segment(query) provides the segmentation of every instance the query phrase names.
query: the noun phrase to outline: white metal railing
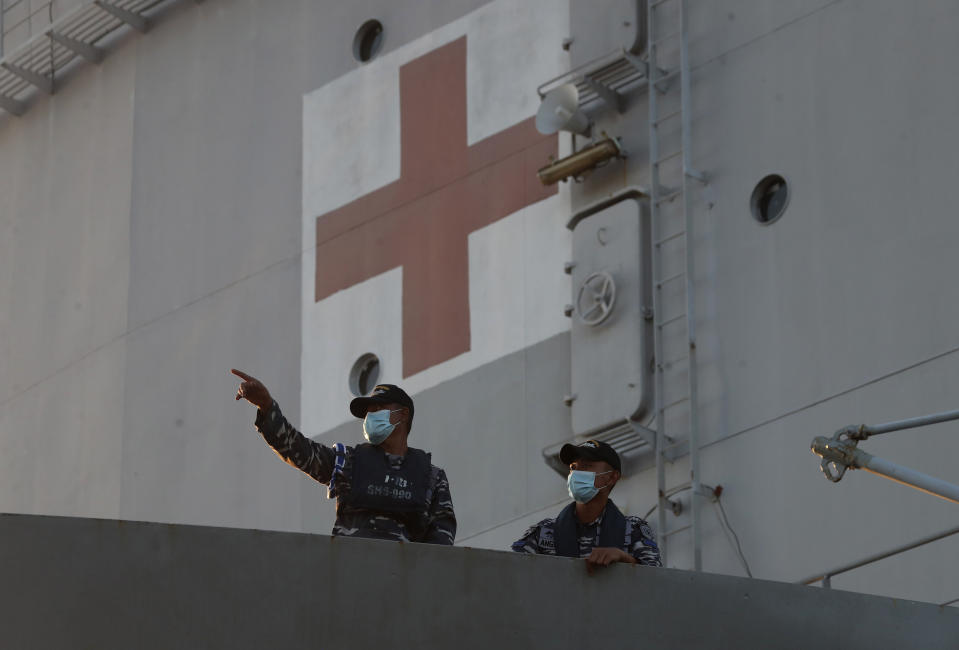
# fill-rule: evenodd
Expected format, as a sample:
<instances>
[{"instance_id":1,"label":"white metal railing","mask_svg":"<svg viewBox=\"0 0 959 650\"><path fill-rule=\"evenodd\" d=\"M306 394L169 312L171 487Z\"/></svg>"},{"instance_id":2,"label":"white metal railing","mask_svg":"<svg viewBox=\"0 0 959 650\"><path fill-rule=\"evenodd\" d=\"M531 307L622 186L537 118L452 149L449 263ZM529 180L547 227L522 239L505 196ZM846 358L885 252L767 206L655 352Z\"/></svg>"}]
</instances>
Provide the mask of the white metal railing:
<instances>
[{"instance_id":1,"label":"white metal railing","mask_svg":"<svg viewBox=\"0 0 959 650\"><path fill-rule=\"evenodd\" d=\"M827 589L831 588L831 578L836 576L919 547L959 533L959 526L936 533L886 551L874 554L862 559L827 571L810 576L797 583L808 585L818 582L822 582L822 587ZM959 603L959 598L940 604L944 606Z\"/></svg>"},{"instance_id":2,"label":"white metal railing","mask_svg":"<svg viewBox=\"0 0 959 650\"><path fill-rule=\"evenodd\" d=\"M955 503L959 503L959 486L874 456L857 448L858 443L876 435L935 424L959 419L959 410L945 412L900 420L878 425L854 425L841 428L830 437L819 436L814 439L811 448L814 453L822 458L821 468L826 478L833 482L840 482L847 469L862 469ZM824 588L830 588L832 577L953 535L959 534L959 527L955 527L862 559L801 580L800 585L821 582ZM944 606L959 603L958 598L940 604Z\"/></svg>"}]
</instances>

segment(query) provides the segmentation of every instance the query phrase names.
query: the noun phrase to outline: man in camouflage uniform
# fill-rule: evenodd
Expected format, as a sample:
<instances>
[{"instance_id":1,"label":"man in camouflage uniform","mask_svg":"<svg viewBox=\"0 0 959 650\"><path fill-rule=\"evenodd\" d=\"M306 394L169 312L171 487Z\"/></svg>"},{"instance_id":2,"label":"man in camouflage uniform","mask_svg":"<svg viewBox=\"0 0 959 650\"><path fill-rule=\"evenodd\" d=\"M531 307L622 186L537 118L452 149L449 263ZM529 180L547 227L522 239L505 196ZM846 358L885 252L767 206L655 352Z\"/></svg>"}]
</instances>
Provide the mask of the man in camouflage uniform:
<instances>
[{"instance_id":1,"label":"man in camouflage uniform","mask_svg":"<svg viewBox=\"0 0 959 650\"><path fill-rule=\"evenodd\" d=\"M349 408L355 417L364 419L364 434L369 442L348 448L339 442L330 448L304 436L286 420L265 386L253 377L234 369L233 373L242 379L235 399L244 398L258 407L255 426L266 441L287 463L328 486L328 497L337 500L336 519L332 532L333 536L348 536L452 545L457 527L446 472L431 463L430 454L406 445L414 413L413 400L401 389L391 384L377 385L370 396L353 399Z\"/></svg>"},{"instance_id":2,"label":"man in camouflage uniform","mask_svg":"<svg viewBox=\"0 0 959 650\"><path fill-rule=\"evenodd\" d=\"M579 445L565 444L560 453L561 460L571 468L567 482L570 495L575 501L563 509L555 519L545 519L531 527L511 547L515 552L585 558L588 572L592 574L595 568L617 562L662 567L658 547L648 523L639 517L623 515L608 496L621 475L621 463L618 455L612 447L603 442L589 440Z\"/></svg>"}]
</instances>

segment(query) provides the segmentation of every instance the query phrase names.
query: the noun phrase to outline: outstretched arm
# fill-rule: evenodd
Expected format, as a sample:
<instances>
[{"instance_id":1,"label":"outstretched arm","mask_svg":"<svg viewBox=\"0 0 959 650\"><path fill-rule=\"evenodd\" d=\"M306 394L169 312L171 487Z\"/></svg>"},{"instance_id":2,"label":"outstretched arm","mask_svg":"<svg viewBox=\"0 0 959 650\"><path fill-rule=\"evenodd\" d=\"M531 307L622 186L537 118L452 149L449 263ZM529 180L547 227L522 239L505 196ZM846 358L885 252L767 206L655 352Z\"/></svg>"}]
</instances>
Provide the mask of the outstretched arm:
<instances>
[{"instance_id":1,"label":"outstretched arm","mask_svg":"<svg viewBox=\"0 0 959 650\"><path fill-rule=\"evenodd\" d=\"M230 372L244 380L238 388L236 399L245 399L258 407L255 425L264 439L286 463L306 473L319 482L328 484L331 478L335 455L332 449L307 438L288 422L264 385L257 379L241 371L234 369Z\"/></svg>"}]
</instances>

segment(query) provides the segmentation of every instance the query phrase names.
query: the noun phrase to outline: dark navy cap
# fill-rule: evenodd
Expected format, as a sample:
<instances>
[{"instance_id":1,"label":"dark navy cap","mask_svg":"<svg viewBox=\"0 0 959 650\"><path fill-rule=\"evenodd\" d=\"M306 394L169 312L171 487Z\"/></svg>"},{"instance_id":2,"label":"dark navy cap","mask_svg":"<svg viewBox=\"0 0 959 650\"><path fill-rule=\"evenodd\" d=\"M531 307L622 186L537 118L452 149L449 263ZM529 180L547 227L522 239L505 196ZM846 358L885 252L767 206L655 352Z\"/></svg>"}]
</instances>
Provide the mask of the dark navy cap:
<instances>
[{"instance_id":1,"label":"dark navy cap","mask_svg":"<svg viewBox=\"0 0 959 650\"><path fill-rule=\"evenodd\" d=\"M560 454L560 458L563 463L567 465L571 464L574 460L582 459L596 461L605 461L617 471L621 471L621 464L619 456L615 450L608 444L604 442L593 440L588 440L578 445L566 444L561 448Z\"/></svg>"},{"instance_id":2,"label":"dark navy cap","mask_svg":"<svg viewBox=\"0 0 959 650\"><path fill-rule=\"evenodd\" d=\"M365 417L368 409L371 404L388 404L395 403L407 408L409 411L409 422L412 422L414 411L414 406L412 400L405 391L395 385L389 384L380 384L375 387L369 396L354 398L350 404L350 411L356 417L361 419Z\"/></svg>"}]
</instances>

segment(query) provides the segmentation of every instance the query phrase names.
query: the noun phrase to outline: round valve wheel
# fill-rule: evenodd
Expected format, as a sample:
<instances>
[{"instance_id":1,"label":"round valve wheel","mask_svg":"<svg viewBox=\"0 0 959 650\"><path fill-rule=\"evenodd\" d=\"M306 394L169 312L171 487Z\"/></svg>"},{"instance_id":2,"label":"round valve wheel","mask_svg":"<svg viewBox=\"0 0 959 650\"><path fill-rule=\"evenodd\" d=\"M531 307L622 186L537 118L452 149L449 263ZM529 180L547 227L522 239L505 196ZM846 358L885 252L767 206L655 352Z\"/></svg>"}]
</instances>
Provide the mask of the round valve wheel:
<instances>
[{"instance_id":1,"label":"round valve wheel","mask_svg":"<svg viewBox=\"0 0 959 650\"><path fill-rule=\"evenodd\" d=\"M616 294L615 283L610 273L604 271L593 273L586 278L579 289L575 306L577 315L582 323L588 326L597 326L606 320L612 311L615 304Z\"/></svg>"}]
</instances>

